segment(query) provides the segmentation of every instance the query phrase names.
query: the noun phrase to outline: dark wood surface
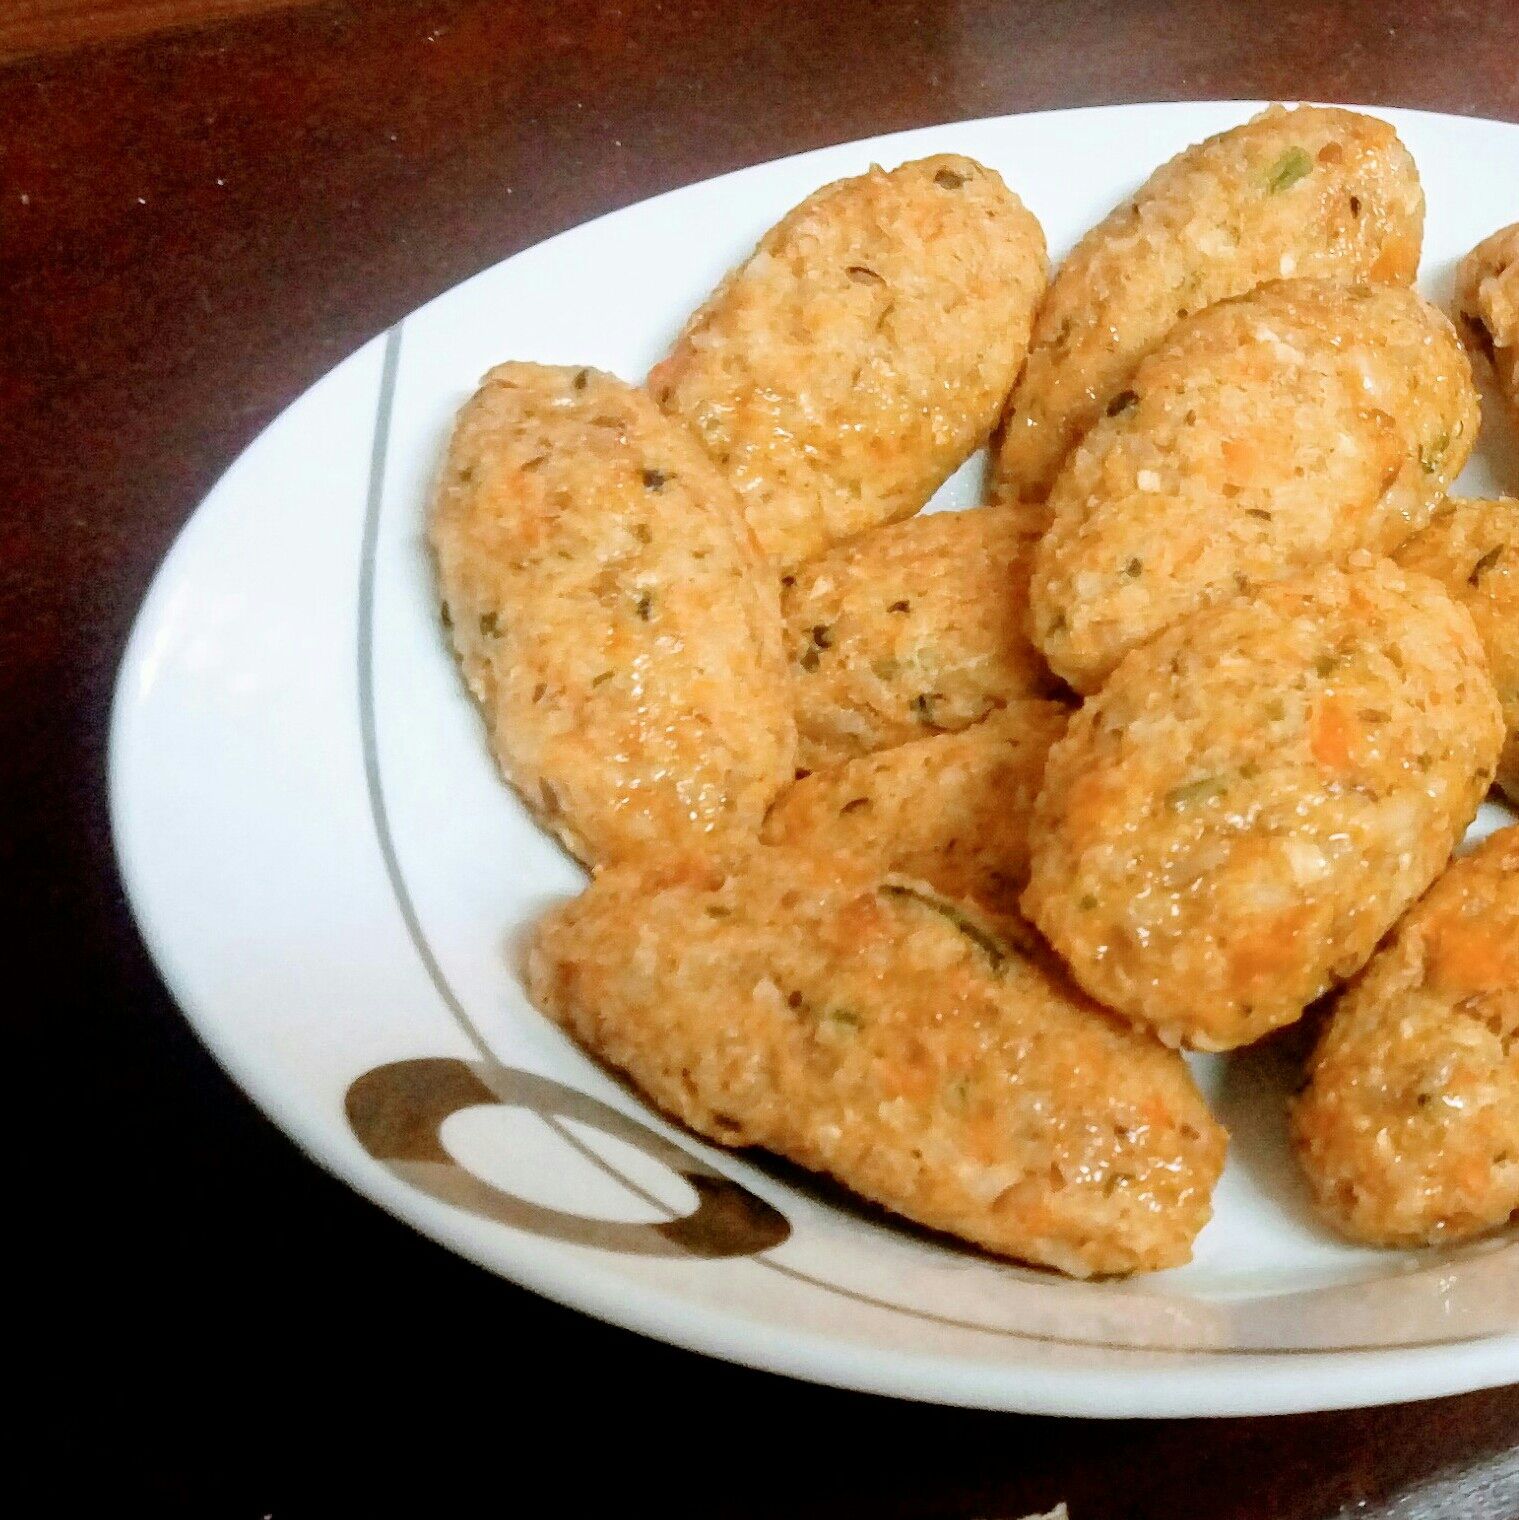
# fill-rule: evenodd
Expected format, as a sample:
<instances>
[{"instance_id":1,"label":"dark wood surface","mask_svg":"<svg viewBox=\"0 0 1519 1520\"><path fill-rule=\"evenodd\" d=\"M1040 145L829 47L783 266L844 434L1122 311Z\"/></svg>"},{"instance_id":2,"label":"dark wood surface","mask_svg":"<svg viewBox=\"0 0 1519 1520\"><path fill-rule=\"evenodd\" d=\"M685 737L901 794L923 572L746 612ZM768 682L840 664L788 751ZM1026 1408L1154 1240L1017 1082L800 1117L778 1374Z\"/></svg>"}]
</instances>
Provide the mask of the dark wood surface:
<instances>
[{"instance_id":1,"label":"dark wood surface","mask_svg":"<svg viewBox=\"0 0 1519 1520\"><path fill-rule=\"evenodd\" d=\"M317 0L6 0L0 11L0 60L35 55L47 51L71 49L83 43L115 42L236 19Z\"/></svg>"},{"instance_id":2,"label":"dark wood surface","mask_svg":"<svg viewBox=\"0 0 1519 1520\"><path fill-rule=\"evenodd\" d=\"M122 641L154 566L200 497L266 421L352 348L455 280L573 223L684 182L826 142L949 119L1072 104L1225 96L1317 96L1519 118L1519 6L1512 0L1295 0L1105 0L1012 4L843 0L593 4L519 0L353 0L89 46L89 18L0 74L0 873L17 954L11 980L12 1089L23 1097L13 1171L40 1223L11 1248L37 1280L12 1316L48 1327L46 1359L13 1367L34 1408L18 1452L44 1475L46 1500L26 1513L261 1515L466 1512L461 1493L484 1483L510 1515L516 1486L547 1484L544 1511L756 1516L1014 1516L1067 1498L1075 1520L1325 1520L1331 1516L1498 1520L1519 1515L1519 1389L1365 1413L1271 1420L1116 1424L1027 1419L920 1407L814 1388L697 1359L558 1310L452 1257L345 1191L259 1117L198 1045L162 990L133 930L111 862L103 773L109 695ZM87 1484L120 1502L81 1506Z\"/></svg>"}]
</instances>

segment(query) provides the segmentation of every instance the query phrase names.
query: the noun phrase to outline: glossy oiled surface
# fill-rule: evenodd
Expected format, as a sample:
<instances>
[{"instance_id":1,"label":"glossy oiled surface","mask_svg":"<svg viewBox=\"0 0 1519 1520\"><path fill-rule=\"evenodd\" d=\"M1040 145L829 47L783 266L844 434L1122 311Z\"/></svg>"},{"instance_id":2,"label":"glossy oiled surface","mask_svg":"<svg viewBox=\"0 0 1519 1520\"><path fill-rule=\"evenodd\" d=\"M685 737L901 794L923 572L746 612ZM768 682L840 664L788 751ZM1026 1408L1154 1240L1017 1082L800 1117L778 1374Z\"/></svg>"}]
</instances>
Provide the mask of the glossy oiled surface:
<instances>
[{"instance_id":1,"label":"glossy oiled surface","mask_svg":"<svg viewBox=\"0 0 1519 1520\"><path fill-rule=\"evenodd\" d=\"M1491 1392L1419 1407L1223 1424L1097 1425L934 1410L791 1384L663 1349L550 1307L425 1243L322 1174L253 1111L195 1042L150 970L119 897L107 839L101 759L110 682L131 614L171 536L237 452L284 404L360 342L456 279L586 217L666 188L796 149L951 118L1120 100L1273 95L1379 101L1519 119L1519 13L1505 0L1450 11L1428 3L939 5L758 3L748 5L328 4L96 50L62 50L0 68L0 771L8 919L42 955L45 980L12 1002L13 1068L40 1111L22 1178L57 1175L60 1139L89 1134L93 1169L49 1181L56 1235L89 1280L56 1311L41 1416L121 1498L143 1494L207 1514L332 1512L414 1488L440 1509L466 1484L550 1481L586 1511L655 1491L672 1514L1008 1517L1067 1498L1076 1520L1128 1517L1507 1517L1519 1509L1519 1392ZM534 1394L513 1419L474 1390L507 1370ZM71 1459L48 1476L59 1510L87 1464ZM566 1430L586 1459L567 1471L548 1455ZM844 1459L817 1467L818 1442Z\"/></svg>"}]
</instances>

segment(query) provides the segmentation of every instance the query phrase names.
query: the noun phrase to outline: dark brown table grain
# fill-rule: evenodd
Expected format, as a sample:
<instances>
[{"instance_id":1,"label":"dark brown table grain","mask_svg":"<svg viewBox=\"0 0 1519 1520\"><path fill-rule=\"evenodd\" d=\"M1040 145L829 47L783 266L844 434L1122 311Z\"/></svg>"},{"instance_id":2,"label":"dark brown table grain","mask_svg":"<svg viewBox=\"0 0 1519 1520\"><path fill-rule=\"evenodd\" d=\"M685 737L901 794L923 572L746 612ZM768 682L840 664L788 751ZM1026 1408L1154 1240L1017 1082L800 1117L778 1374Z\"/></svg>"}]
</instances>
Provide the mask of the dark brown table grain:
<instances>
[{"instance_id":1,"label":"dark brown table grain","mask_svg":"<svg viewBox=\"0 0 1519 1520\"><path fill-rule=\"evenodd\" d=\"M469 1486L487 1484L510 1515L517 1485L545 1486L544 1510L737 1517L1008 1517L1068 1499L1075 1520L1506 1520L1519 1514L1519 1389L1360 1413L1282 1419L1118 1424L1032 1419L915 1406L816 1388L697 1359L556 1309L454 1258L344 1190L255 1113L188 1032L141 949L115 877L105 811L104 750L111 682L130 620L157 562L202 495L264 423L340 358L437 291L561 228L671 187L810 146L944 120L1065 105L1193 97L1286 96L1401 104L1519 120L1519 5L1513 0L1050 0L1050 4L839 0L592 4L577 0L373 0L305 5L121 41L122 14L174 10L111 0L115 41L88 46L90 4L70 0L79 28L31 36L12 12L0 89L0 872L13 942L8 1090L22 1100L10 1171L38 1222L11 1254L42 1269L12 1315L47 1326L47 1356L16 1369L34 1409L15 1451L46 1478L45 1499L27 1514L458 1515ZM119 1503L79 1501L91 1484Z\"/></svg>"}]
</instances>

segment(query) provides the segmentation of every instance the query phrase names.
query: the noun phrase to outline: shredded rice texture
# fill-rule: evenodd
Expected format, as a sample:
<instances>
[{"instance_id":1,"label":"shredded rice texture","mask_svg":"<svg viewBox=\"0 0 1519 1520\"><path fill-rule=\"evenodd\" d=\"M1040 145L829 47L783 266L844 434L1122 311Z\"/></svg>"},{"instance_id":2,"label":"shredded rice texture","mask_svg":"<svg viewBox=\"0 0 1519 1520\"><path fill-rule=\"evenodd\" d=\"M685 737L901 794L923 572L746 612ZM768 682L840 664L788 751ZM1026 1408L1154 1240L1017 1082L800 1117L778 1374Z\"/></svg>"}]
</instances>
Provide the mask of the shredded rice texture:
<instances>
[{"instance_id":1,"label":"shredded rice texture","mask_svg":"<svg viewBox=\"0 0 1519 1520\"><path fill-rule=\"evenodd\" d=\"M1043 501L1066 454L1125 387L1136 365L1180 318L1271 280L1300 276L1411 285L1417 271L1423 235L1424 198L1414 162L1390 124L1341 108L1275 106L1253 120L1185 150L1156 171L1135 196L1087 234L1060 268L1037 315L1029 357L1005 417L997 461L998 495Z\"/></svg>"},{"instance_id":2,"label":"shredded rice texture","mask_svg":"<svg viewBox=\"0 0 1519 1520\"><path fill-rule=\"evenodd\" d=\"M800 764L813 770L926 736L962 730L1013 700L1051 694L1058 686L1027 634L1028 579L1038 530L1021 510L986 506L961 512L936 513L865 533L783 578L782 604L799 731Z\"/></svg>"},{"instance_id":3,"label":"shredded rice texture","mask_svg":"<svg viewBox=\"0 0 1519 1520\"><path fill-rule=\"evenodd\" d=\"M1004 1255L1079 1276L1152 1270L1183 1263L1207 1218L1226 1143L1179 1055L1098 1009L1038 958L995 934L985 921L919 882L862 871L852 863L779 848L757 848L738 863L693 856L608 869L580 899L554 911L540 924L528 955L528 985L535 1002L667 1111L713 1141L770 1149L905 1217Z\"/></svg>"},{"instance_id":4,"label":"shredded rice texture","mask_svg":"<svg viewBox=\"0 0 1519 1520\"><path fill-rule=\"evenodd\" d=\"M1485 649L1504 714L1506 737L1495 778L1513 803L1519 806L1519 498L1486 500L1451 500L1438 510L1430 525L1403 546L1395 557L1405 568L1437 578L1470 613Z\"/></svg>"},{"instance_id":5,"label":"shredded rice texture","mask_svg":"<svg viewBox=\"0 0 1519 1520\"><path fill-rule=\"evenodd\" d=\"M1273 283L1184 320L1134 370L1120 409L1098 421L1060 471L1049 500L1051 527L1037 548L1030 590L1031 630L1054 670L1081 691L1096 690L1125 652L1188 614L1322 563L1342 563L1358 548L1388 554L1423 525L1470 455L1481 420L1470 364L1445 315L1407 288L1297 280Z\"/></svg>"},{"instance_id":6,"label":"shredded rice texture","mask_svg":"<svg viewBox=\"0 0 1519 1520\"><path fill-rule=\"evenodd\" d=\"M1519 1207L1519 831L1519 825L1502 830L1447 870L1338 1001L1310 1063L1308 1085L1293 1106L1294 1145L1315 1202L1325 1218L1352 1240L1387 1246L1432 1245L1472 1238L1505 1224Z\"/></svg>"},{"instance_id":7,"label":"shredded rice texture","mask_svg":"<svg viewBox=\"0 0 1519 1520\"><path fill-rule=\"evenodd\" d=\"M795 735L776 587L729 487L682 425L662 415L645 393L599 371L513 363L494 368L459 416L432 502L429 531L452 638L469 688L481 706L500 768L534 814L582 860L594 864L668 846L754 836L772 799L794 774Z\"/></svg>"},{"instance_id":8,"label":"shredded rice texture","mask_svg":"<svg viewBox=\"0 0 1519 1520\"><path fill-rule=\"evenodd\" d=\"M1051 751L1031 830L1031 879L1022 904L1093 997L1156 1029L1166 1042L1217 1050L1245 1044L1297 1019L1310 1002L1363 967L1383 935L1441 871L1491 784L1504 733L1500 708L1472 619L1436 582L1371 557L1350 571L1328 567L1192 616L1128 655Z\"/></svg>"},{"instance_id":9,"label":"shredded rice texture","mask_svg":"<svg viewBox=\"0 0 1519 1520\"><path fill-rule=\"evenodd\" d=\"M1515 422L1519 424L1519 222L1503 229L1483 241L1463 260L1457 275L1457 313L1463 337L1478 356L1496 384Z\"/></svg>"},{"instance_id":10,"label":"shredded rice texture","mask_svg":"<svg viewBox=\"0 0 1519 1520\"><path fill-rule=\"evenodd\" d=\"M762 839L822 854L846 854L881 871L896 871L925 881L949 897L972 901L996 915L1014 913L1028 873L1028 824L1051 744L1064 732L1070 710L1058 702L1026 699L1013 702L963 732L932 736L851 760L800 779L779 797L765 823Z\"/></svg>"},{"instance_id":11,"label":"shredded rice texture","mask_svg":"<svg viewBox=\"0 0 1519 1520\"><path fill-rule=\"evenodd\" d=\"M765 553L783 569L817 555L845 537L917 513L943 481L988 438L1025 356L1034 312L1047 280L1046 248L1039 224L995 172L965 157L942 155L836 182L811 195L764 236L751 258L731 274L692 319L647 383L660 404L689 424L737 490Z\"/></svg>"}]
</instances>

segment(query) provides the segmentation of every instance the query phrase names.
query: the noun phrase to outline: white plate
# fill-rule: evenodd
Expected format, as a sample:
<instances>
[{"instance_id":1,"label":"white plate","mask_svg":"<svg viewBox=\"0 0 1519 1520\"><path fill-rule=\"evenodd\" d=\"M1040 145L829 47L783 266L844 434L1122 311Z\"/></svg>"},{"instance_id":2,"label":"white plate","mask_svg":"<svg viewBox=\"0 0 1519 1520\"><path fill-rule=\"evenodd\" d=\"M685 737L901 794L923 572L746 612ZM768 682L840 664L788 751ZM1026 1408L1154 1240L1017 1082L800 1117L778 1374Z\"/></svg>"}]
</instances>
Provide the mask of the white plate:
<instances>
[{"instance_id":1,"label":"white plate","mask_svg":"<svg viewBox=\"0 0 1519 1520\"><path fill-rule=\"evenodd\" d=\"M1041 218L1057 254L1171 152L1252 113L1243 103L1085 109L944 126L818 151L680 190L553 238L448 292L363 348L303 396L239 459L186 527L155 581L126 652L113 715L111 790L117 846L130 897L157 965L204 1041L274 1121L350 1185L459 1253L562 1302L682 1346L822 1381L935 1401L1087 1416L1280 1412L1400 1400L1519 1380L1519 1240L1444 1255L1373 1253L1336 1244L1306 1215L1281 1139L1281 1073L1260 1055L1198 1064L1235 1138L1231 1162L1192 1266L1140 1281L1079 1284L988 1260L857 1210L792 1172L714 1150L661 1121L529 1007L510 969L509 943L546 903L579 890L581 876L499 783L444 641L421 535L423 498L452 415L487 366L506 357L593 364L636 378L659 356L688 310L771 221L825 180L936 151L965 152L998 168ZM1387 112L1418 158L1429 197L1425 290L1444 299L1457 255L1518 210L1519 127L1409 112ZM963 504L973 489L970 470L946 488L943 505ZM1468 472L1470 489L1495 485L1491 455Z\"/></svg>"}]
</instances>

